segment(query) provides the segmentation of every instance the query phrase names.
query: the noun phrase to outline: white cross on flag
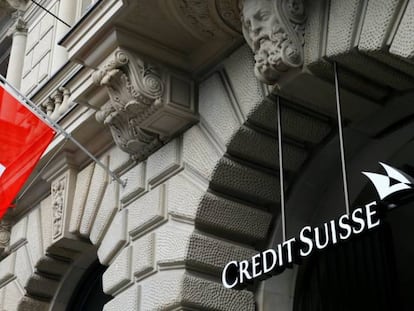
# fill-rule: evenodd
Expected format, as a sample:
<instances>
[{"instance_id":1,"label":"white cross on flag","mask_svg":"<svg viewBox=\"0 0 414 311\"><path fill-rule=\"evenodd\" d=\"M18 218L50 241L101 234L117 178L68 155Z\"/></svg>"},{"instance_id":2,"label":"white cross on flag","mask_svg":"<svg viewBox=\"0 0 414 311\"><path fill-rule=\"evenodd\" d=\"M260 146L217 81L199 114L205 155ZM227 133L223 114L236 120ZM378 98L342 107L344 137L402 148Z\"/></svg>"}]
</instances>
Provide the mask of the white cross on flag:
<instances>
[{"instance_id":1,"label":"white cross on flag","mask_svg":"<svg viewBox=\"0 0 414 311\"><path fill-rule=\"evenodd\" d=\"M37 116L26 107L0 84L0 218L3 216L20 190L38 162L41 156L54 137L55 132Z\"/></svg>"}]
</instances>

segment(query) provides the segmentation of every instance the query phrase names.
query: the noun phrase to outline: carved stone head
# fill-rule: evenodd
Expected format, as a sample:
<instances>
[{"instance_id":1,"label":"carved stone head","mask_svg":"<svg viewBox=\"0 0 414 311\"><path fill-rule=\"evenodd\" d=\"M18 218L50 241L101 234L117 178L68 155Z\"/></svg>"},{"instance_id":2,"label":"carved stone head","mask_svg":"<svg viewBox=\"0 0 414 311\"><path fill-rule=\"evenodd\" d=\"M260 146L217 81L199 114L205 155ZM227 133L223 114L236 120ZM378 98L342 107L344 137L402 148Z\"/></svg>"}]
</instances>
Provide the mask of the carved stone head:
<instances>
[{"instance_id":1,"label":"carved stone head","mask_svg":"<svg viewBox=\"0 0 414 311\"><path fill-rule=\"evenodd\" d=\"M270 84L275 84L279 79L282 74L294 68L299 68L303 66L303 45L304 25L306 18L303 0L240 0L241 17L243 34L247 42L255 54L255 73L258 78L265 83Z\"/></svg>"}]
</instances>

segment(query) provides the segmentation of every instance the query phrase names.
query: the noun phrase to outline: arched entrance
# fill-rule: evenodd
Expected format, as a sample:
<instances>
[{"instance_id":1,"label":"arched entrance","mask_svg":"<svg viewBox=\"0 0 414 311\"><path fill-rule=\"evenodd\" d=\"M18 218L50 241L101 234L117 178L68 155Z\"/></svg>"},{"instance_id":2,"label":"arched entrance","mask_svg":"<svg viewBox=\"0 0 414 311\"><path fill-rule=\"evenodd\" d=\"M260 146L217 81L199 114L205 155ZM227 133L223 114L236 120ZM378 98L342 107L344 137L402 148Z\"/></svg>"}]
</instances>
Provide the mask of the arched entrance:
<instances>
[{"instance_id":1,"label":"arched entrance","mask_svg":"<svg viewBox=\"0 0 414 311\"><path fill-rule=\"evenodd\" d=\"M106 295L103 291L102 284L102 280L103 274L106 270L106 267L100 264L98 260L97 260L91 264L91 265L85 272L74 291L67 306L66 310L78 310L99 311L103 310L104 305L111 300L112 296Z\"/></svg>"},{"instance_id":2,"label":"arched entrance","mask_svg":"<svg viewBox=\"0 0 414 311\"><path fill-rule=\"evenodd\" d=\"M383 226L379 229L317 254L292 270L287 270L281 275L264 282L261 293L264 301L271 300L272 304L284 302L284 310L413 310L413 303L411 297L414 275L411 263L414 257L414 248L410 242L413 231L411 223L414 216L414 200L408 198L399 207L387 212ZM378 162L384 162L405 172L409 175L413 175L413 134L414 124L410 118L385 126L377 136L369 137L350 128L347 129L345 136L347 142L351 203L354 208L379 199L374 187L361 172L366 171L384 173ZM337 140L334 138L316 153L296 182L288 200L288 226L289 236L296 236L300 229L306 225L319 225L345 213ZM277 221L274 239L280 242L280 232ZM380 118L382 111L372 117L379 122L388 121ZM270 304L265 305L264 310L270 310Z\"/></svg>"}]
</instances>

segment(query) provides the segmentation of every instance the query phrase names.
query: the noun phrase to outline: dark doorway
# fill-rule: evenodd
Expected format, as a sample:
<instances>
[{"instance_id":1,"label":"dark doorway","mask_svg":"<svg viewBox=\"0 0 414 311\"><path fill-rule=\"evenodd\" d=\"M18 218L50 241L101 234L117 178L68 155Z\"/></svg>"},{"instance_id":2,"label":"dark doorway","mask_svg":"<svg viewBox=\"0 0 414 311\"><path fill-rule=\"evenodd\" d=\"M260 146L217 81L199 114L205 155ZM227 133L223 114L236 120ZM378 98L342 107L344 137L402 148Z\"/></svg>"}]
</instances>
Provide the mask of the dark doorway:
<instances>
[{"instance_id":1,"label":"dark doorway","mask_svg":"<svg viewBox=\"0 0 414 311\"><path fill-rule=\"evenodd\" d=\"M397 273L391 225L385 224L365 234L354 238L340 245L336 245L325 251L318 253L310 259L300 270L296 284L294 308L295 311L357 311L361 310L391 311L402 310L399 295Z\"/></svg>"},{"instance_id":2,"label":"dark doorway","mask_svg":"<svg viewBox=\"0 0 414 311\"><path fill-rule=\"evenodd\" d=\"M104 293L102 287L102 276L106 269L106 267L101 265L99 261L95 261L88 269L83 277L80 281L74 293L71 298L67 308L65 309L68 311L80 310L95 311L102 311L104 306L112 297Z\"/></svg>"}]
</instances>

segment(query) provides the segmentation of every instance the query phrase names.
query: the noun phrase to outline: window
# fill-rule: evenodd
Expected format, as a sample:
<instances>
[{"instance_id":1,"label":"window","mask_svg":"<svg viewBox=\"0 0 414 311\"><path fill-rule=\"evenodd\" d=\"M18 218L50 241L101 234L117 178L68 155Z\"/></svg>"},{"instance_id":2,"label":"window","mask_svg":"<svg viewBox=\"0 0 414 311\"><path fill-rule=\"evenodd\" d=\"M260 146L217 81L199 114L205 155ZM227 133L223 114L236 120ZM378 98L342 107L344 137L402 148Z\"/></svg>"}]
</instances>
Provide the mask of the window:
<instances>
[{"instance_id":1,"label":"window","mask_svg":"<svg viewBox=\"0 0 414 311\"><path fill-rule=\"evenodd\" d=\"M11 44L11 40L10 38L6 38L0 45L0 75L6 77L10 54Z\"/></svg>"}]
</instances>

